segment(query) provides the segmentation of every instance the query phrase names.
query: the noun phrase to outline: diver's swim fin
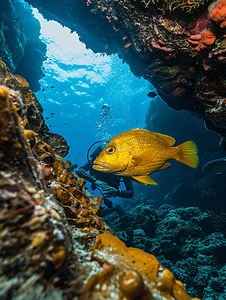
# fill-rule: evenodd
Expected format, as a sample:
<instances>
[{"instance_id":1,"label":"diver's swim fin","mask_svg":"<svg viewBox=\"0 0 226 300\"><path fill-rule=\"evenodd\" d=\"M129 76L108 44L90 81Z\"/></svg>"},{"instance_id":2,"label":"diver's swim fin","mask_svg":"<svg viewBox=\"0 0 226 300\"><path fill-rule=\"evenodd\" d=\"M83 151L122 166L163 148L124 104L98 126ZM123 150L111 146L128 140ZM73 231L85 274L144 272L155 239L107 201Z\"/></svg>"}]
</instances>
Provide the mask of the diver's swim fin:
<instances>
[{"instance_id":1,"label":"diver's swim fin","mask_svg":"<svg viewBox=\"0 0 226 300\"><path fill-rule=\"evenodd\" d=\"M208 173L221 173L226 171L226 156L225 158L221 158L219 159L213 160L204 165L203 169L201 170Z\"/></svg>"}]
</instances>

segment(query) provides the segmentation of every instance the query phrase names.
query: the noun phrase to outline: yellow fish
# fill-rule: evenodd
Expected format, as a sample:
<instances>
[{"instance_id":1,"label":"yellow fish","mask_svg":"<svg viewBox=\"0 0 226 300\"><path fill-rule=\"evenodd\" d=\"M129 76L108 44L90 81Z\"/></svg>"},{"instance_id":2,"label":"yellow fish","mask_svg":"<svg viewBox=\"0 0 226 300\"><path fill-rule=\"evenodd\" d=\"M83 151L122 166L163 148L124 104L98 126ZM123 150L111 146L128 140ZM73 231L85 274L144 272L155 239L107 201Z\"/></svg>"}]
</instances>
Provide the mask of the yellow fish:
<instances>
[{"instance_id":1,"label":"yellow fish","mask_svg":"<svg viewBox=\"0 0 226 300\"><path fill-rule=\"evenodd\" d=\"M166 160L172 159L176 160L193 168L195 168L199 165L198 150L196 144L192 141L188 141L175 147L171 147L175 144L175 139L169 136L138 128L125 132L124 132L112 138L108 145L103 150L93 163L93 169L104 172L111 173L116 175L130 177L133 181L144 184L149 184L158 185L149 175L157 171L170 167L170 163Z\"/></svg>"}]
</instances>

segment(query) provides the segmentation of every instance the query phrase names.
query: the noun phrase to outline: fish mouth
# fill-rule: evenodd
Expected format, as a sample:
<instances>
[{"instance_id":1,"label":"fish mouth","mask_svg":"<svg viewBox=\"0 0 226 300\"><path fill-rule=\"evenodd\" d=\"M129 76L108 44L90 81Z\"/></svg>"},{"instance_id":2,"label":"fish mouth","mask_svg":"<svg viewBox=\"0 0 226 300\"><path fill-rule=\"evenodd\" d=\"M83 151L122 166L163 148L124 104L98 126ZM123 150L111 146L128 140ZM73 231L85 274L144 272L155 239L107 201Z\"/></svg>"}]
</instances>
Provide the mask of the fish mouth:
<instances>
[{"instance_id":1,"label":"fish mouth","mask_svg":"<svg viewBox=\"0 0 226 300\"><path fill-rule=\"evenodd\" d=\"M108 169L107 165L104 163L99 161L95 161L93 165L93 169L100 171L107 171Z\"/></svg>"}]
</instances>

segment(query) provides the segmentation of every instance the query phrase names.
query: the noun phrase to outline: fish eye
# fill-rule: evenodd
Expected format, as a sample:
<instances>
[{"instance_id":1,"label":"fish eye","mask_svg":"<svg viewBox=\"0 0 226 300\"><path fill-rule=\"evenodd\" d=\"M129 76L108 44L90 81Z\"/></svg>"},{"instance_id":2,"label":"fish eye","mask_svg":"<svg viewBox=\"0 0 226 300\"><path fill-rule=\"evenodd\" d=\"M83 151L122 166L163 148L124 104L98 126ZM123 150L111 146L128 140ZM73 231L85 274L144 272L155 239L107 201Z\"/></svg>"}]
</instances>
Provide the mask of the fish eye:
<instances>
[{"instance_id":1,"label":"fish eye","mask_svg":"<svg viewBox=\"0 0 226 300\"><path fill-rule=\"evenodd\" d=\"M111 154L115 152L115 148L111 147L107 149L107 151L110 155Z\"/></svg>"}]
</instances>

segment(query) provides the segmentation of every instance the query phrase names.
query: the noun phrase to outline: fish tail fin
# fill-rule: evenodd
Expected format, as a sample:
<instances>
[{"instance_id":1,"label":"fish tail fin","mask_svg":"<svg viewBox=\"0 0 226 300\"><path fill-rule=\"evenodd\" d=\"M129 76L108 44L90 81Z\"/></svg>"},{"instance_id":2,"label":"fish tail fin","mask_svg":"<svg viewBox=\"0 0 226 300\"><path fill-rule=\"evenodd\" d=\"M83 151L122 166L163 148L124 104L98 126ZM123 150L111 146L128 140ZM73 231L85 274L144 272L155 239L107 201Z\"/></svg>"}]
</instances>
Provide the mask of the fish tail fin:
<instances>
[{"instance_id":1,"label":"fish tail fin","mask_svg":"<svg viewBox=\"0 0 226 300\"><path fill-rule=\"evenodd\" d=\"M176 158L175 159L180 162L190 167L195 168L199 165L199 161L198 150L197 145L192 141L188 141L176 147L179 151L179 152Z\"/></svg>"}]
</instances>

